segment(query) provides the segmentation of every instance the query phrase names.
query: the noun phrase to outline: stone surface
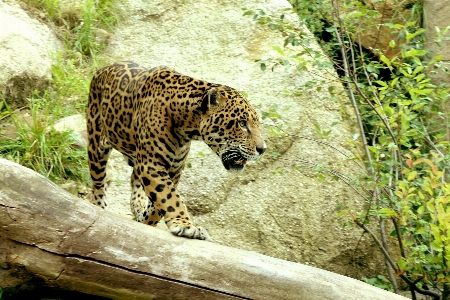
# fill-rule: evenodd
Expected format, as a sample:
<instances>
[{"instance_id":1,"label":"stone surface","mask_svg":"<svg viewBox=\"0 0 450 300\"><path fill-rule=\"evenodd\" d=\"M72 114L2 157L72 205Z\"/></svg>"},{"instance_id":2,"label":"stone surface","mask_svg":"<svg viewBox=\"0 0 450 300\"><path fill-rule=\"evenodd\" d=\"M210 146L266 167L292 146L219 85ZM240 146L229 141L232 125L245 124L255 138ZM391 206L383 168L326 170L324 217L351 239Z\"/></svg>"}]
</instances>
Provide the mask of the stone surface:
<instances>
[{"instance_id":1,"label":"stone surface","mask_svg":"<svg viewBox=\"0 0 450 300\"><path fill-rule=\"evenodd\" d=\"M281 260L251 252L203 241L178 238L166 232L129 220L96 207L63 191L44 177L24 167L0 158L0 259L0 285L5 293L9 287L23 289L34 283L43 282L50 286L115 299L273 299L335 300L339 299L400 300L404 298L354 279L312 267Z\"/></svg>"},{"instance_id":2,"label":"stone surface","mask_svg":"<svg viewBox=\"0 0 450 300\"><path fill-rule=\"evenodd\" d=\"M77 26L82 20L82 13L86 6L88 1L84 0L60 0L57 4L57 14L63 19L69 23L71 27Z\"/></svg>"},{"instance_id":3,"label":"stone surface","mask_svg":"<svg viewBox=\"0 0 450 300\"><path fill-rule=\"evenodd\" d=\"M247 93L251 102L261 111L277 105L287 131L302 137L267 137L268 152L258 163L249 165L244 172L237 175L226 172L218 158L202 143L194 142L190 156L192 168L186 169L178 187L197 224L206 227L214 240L220 244L258 252L282 259L308 264L357 278L380 274L383 264L370 240L355 229L343 229L336 217L340 206L362 209L364 202L353 190L341 181L329 180L323 182L306 162L318 163L346 174L356 174L361 171L342 154L325 145L307 139L314 138L333 144L350 158L361 152L352 142L355 131L350 120L341 114L348 99L333 100L327 89L332 85L338 90L343 88L336 83L334 70L317 71L312 67L300 73L293 69L262 72L255 59L277 56L271 46L283 44L283 39L275 32L256 24L251 17L243 16L242 6L253 7L276 12L286 7L286 2L277 0L236 2L232 1L192 1L132 1L123 3L127 13L123 23L117 28L106 50L111 62L122 60L133 60L148 67L166 65L191 76L228 85ZM113 155L110 174L114 180L109 190L109 210L129 213L129 177L131 171L120 156ZM310 80L320 81L325 78L328 83L323 83L320 90L306 87ZM318 136L316 126L323 131L331 131L325 141ZM281 154L277 160L271 156L275 152ZM301 93L297 93L297 88L303 88ZM296 18L287 13L287 17Z\"/></svg>"},{"instance_id":4,"label":"stone surface","mask_svg":"<svg viewBox=\"0 0 450 300\"><path fill-rule=\"evenodd\" d=\"M404 24L405 20L409 18L410 10L408 7L408 1L386 0L381 1L377 0L362 0L361 4L366 6L371 10L376 11L375 15L365 18L363 17L359 19L361 22L354 26L359 26L358 30L361 32L360 36L360 40L355 39L355 42L361 42L362 46L375 54L379 53L373 50L380 50L386 57L391 58L400 53L400 49L398 47L399 42L398 37L398 33L393 33L394 30L386 26L380 26L380 24L390 23L397 24ZM354 9L346 9L342 4L344 0L338 0L340 13L350 15ZM396 47L391 47L389 44L392 39L396 43ZM331 5L331 1L323 0L324 3ZM330 14L327 18L333 18Z\"/></svg>"},{"instance_id":5,"label":"stone surface","mask_svg":"<svg viewBox=\"0 0 450 300\"><path fill-rule=\"evenodd\" d=\"M427 39L426 47L430 52L432 56L443 55L442 64L445 69L448 71L446 72L436 70L438 74L430 73L430 74L437 84L442 83L450 84L450 76L449 72L450 66L450 40L442 40L441 47L437 45L434 40L436 37L436 26L442 31L450 25L449 17L450 13L450 6L448 0L424 0L424 17ZM450 32L446 34L447 39Z\"/></svg>"},{"instance_id":6,"label":"stone surface","mask_svg":"<svg viewBox=\"0 0 450 300\"><path fill-rule=\"evenodd\" d=\"M391 40L395 41L396 45L399 45L398 34L393 32L393 29L386 26L380 26L379 24L389 23L398 24L403 24L410 14L410 10L407 9L408 1L384 0L385 1L371 0L364 0L365 5L367 5L379 13L376 18L369 21L365 24L362 24L361 44L368 49L377 49L382 51L386 57L391 58L400 53L400 50L397 46L393 48L389 45Z\"/></svg>"},{"instance_id":7,"label":"stone surface","mask_svg":"<svg viewBox=\"0 0 450 300\"><path fill-rule=\"evenodd\" d=\"M29 17L21 8L12 1L9 3L0 0L0 67L2 71L0 73L0 92L7 101L9 105L14 108L22 106L26 103L25 99L30 96L34 90L40 91L48 87L51 80L51 73L52 55L61 49L61 44L54 34L47 26L40 22Z\"/></svg>"},{"instance_id":8,"label":"stone surface","mask_svg":"<svg viewBox=\"0 0 450 300\"><path fill-rule=\"evenodd\" d=\"M73 131L73 133L77 142L77 146L84 148L86 148L88 142L87 137L86 124L86 120L84 116L80 114L63 118L59 120L53 125L54 129L61 132L66 131Z\"/></svg>"}]
</instances>

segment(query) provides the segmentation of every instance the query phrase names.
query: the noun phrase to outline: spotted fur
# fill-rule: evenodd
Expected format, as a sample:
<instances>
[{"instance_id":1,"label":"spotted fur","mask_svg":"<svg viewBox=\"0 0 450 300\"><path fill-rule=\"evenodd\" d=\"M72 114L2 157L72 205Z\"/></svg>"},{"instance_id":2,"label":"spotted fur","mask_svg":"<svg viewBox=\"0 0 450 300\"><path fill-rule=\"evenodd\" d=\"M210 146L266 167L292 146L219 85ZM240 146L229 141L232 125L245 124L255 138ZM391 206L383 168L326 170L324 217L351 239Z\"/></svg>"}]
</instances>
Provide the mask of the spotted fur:
<instances>
[{"instance_id":1,"label":"spotted fur","mask_svg":"<svg viewBox=\"0 0 450 300\"><path fill-rule=\"evenodd\" d=\"M138 221L154 226L163 218L173 234L196 239L209 239L205 229L193 225L192 220L176 188L190 148L191 140L202 140L220 157L225 168L231 171L241 171L248 160L255 160L265 151L266 146L261 136L257 114L250 104L241 93L227 86L215 84L185 76L167 67L161 66L149 70L133 62L121 62L96 71L91 83L87 112L88 146L88 155L91 178L93 182L92 193L89 197L91 202L104 208L107 204L105 200L106 184L106 164L112 148L116 149L124 155L133 169L131 176L132 195L130 203L132 212Z\"/></svg>"}]
</instances>

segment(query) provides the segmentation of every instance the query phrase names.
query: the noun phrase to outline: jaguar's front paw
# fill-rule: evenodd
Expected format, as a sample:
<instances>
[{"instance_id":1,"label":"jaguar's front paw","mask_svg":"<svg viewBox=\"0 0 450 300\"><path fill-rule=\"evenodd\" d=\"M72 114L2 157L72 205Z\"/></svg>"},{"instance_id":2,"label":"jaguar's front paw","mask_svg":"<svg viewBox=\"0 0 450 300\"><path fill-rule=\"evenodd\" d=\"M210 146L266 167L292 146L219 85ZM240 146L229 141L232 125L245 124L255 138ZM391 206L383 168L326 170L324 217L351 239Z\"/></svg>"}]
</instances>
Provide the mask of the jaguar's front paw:
<instances>
[{"instance_id":1,"label":"jaguar's front paw","mask_svg":"<svg viewBox=\"0 0 450 300\"><path fill-rule=\"evenodd\" d=\"M198 227L190 225L176 224L172 224L169 228L170 232L175 235L178 236L202 240L211 240L206 230L202 227Z\"/></svg>"}]
</instances>

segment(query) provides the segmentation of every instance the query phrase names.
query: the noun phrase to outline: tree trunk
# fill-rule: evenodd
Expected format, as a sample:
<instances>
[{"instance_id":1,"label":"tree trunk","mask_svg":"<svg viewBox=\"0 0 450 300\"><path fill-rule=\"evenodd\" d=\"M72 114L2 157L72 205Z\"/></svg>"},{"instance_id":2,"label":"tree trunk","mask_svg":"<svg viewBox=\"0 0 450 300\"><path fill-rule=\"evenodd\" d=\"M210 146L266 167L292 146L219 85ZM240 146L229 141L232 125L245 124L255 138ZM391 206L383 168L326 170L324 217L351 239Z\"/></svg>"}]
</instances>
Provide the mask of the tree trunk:
<instances>
[{"instance_id":1,"label":"tree trunk","mask_svg":"<svg viewBox=\"0 0 450 300\"><path fill-rule=\"evenodd\" d=\"M116 299L310 299L406 299L350 278L315 268L272 258L251 252L223 246L210 242L175 237L168 232L147 226L103 210L62 190L42 176L26 168L0 158L0 286L4 289L15 287L27 288L36 280L46 286L75 291Z\"/></svg>"}]
</instances>

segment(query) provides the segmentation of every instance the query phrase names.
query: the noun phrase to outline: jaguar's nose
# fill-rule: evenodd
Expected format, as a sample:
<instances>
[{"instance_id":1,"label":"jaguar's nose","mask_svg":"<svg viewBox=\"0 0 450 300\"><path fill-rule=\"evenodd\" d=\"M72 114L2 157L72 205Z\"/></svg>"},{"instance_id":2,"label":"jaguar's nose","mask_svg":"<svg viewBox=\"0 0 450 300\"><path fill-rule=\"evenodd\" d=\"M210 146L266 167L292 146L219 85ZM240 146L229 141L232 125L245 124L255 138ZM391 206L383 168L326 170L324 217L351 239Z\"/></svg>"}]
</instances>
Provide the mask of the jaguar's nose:
<instances>
[{"instance_id":1,"label":"jaguar's nose","mask_svg":"<svg viewBox=\"0 0 450 300\"><path fill-rule=\"evenodd\" d=\"M265 152L267 148L265 143L264 142L262 146L258 146L257 145L256 150L259 154L260 155L261 155Z\"/></svg>"}]
</instances>

